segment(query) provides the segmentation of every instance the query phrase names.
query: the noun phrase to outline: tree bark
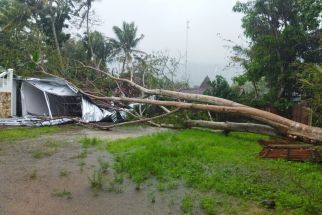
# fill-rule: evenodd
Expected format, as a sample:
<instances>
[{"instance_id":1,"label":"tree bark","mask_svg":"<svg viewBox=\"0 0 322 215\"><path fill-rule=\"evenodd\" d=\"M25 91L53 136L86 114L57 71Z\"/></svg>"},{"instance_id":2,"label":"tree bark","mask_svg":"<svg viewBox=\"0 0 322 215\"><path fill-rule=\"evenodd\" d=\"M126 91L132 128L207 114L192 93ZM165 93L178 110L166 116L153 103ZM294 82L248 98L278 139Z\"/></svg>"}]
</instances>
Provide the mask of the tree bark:
<instances>
[{"instance_id":1,"label":"tree bark","mask_svg":"<svg viewBox=\"0 0 322 215\"><path fill-rule=\"evenodd\" d=\"M277 130L270 126L260 124L250 123L244 123L224 122L214 122L199 120L187 120L186 123L188 127L199 127L215 129L222 130L235 131L246 132L262 134L273 136L277 136L278 134Z\"/></svg>"},{"instance_id":2,"label":"tree bark","mask_svg":"<svg viewBox=\"0 0 322 215\"><path fill-rule=\"evenodd\" d=\"M87 5L86 20L86 28L88 40L88 44L90 49L92 59L90 59L94 64L96 68L100 68L99 67L96 61L96 57L94 53L92 44L90 32L89 27L89 15L91 7L90 5Z\"/></svg>"},{"instance_id":3,"label":"tree bark","mask_svg":"<svg viewBox=\"0 0 322 215\"><path fill-rule=\"evenodd\" d=\"M55 16L52 11L52 1L50 1L50 8L51 12L50 16L51 20L51 26L54 38L54 40L58 56L60 65L62 71L60 72L64 73L64 65L61 53L58 39L56 30L55 23L56 19Z\"/></svg>"}]
</instances>

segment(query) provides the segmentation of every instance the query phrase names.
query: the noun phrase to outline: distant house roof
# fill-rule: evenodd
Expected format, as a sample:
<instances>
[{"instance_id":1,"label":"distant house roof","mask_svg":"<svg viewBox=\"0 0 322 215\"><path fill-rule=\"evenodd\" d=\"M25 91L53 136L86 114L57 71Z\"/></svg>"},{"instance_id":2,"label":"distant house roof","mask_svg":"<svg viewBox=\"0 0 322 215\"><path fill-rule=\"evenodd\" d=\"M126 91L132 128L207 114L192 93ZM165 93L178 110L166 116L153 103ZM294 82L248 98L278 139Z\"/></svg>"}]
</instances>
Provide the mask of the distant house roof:
<instances>
[{"instance_id":1,"label":"distant house roof","mask_svg":"<svg viewBox=\"0 0 322 215\"><path fill-rule=\"evenodd\" d=\"M203 81L200 86L187 89L184 89L179 92L183 92L188 93L199 94L204 94L204 92L208 89L210 85L209 84L211 81L209 77L207 75Z\"/></svg>"},{"instance_id":2,"label":"distant house roof","mask_svg":"<svg viewBox=\"0 0 322 215\"><path fill-rule=\"evenodd\" d=\"M207 75L201 84L200 87L201 89L205 89L205 90L209 88L209 84L211 81L209 77Z\"/></svg>"}]
</instances>

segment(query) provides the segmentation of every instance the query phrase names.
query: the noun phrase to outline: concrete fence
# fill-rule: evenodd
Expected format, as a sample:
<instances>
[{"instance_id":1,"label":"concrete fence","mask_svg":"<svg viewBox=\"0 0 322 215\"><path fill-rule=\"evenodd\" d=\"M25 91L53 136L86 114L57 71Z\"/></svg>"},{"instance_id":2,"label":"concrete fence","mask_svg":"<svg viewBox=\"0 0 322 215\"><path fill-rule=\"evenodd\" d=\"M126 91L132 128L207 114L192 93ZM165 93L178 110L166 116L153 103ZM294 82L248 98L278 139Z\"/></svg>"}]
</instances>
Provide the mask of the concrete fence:
<instances>
[{"instance_id":1,"label":"concrete fence","mask_svg":"<svg viewBox=\"0 0 322 215\"><path fill-rule=\"evenodd\" d=\"M10 92L10 93L12 92L13 84L13 71L12 69L8 69L7 71L0 73L0 92Z\"/></svg>"}]
</instances>

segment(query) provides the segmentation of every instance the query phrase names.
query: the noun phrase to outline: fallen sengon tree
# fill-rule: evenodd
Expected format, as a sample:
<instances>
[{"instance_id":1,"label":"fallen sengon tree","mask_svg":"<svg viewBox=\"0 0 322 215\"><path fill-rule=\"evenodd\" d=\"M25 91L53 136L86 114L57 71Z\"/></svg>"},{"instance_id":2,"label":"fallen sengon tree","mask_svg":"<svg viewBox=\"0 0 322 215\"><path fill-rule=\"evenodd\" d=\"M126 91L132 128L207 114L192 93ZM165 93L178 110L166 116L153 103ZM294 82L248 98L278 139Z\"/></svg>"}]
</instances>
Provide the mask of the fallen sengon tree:
<instances>
[{"instance_id":1,"label":"fallen sengon tree","mask_svg":"<svg viewBox=\"0 0 322 215\"><path fill-rule=\"evenodd\" d=\"M266 134L283 136L288 138L301 140L305 142L321 144L322 140L322 128L314 127L299 123L278 115L255 108L247 106L225 99L211 96L188 93L178 92L169 90L157 89L148 89L128 79L116 77L105 71L89 66L83 66L92 69L107 76L118 83L125 83L139 91L141 93L141 97L137 98L131 98L123 96L113 97L98 96L84 92L81 92L92 98L100 100L118 102L137 103L155 105L162 107L175 107L178 109L187 109L207 111L219 113L236 114L253 119L263 124L263 125L251 123L226 123L192 122L187 121L187 125L192 125L193 124L199 127L207 127L225 130L244 131L259 133L266 133ZM168 100L160 100L145 98L152 95L170 99ZM42 71L48 75L44 70ZM150 121L148 119L143 121Z\"/></svg>"},{"instance_id":2,"label":"fallen sengon tree","mask_svg":"<svg viewBox=\"0 0 322 215\"><path fill-rule=\"evenodd\" d=\"M272 127L277 131L278 135L313 143L318 143L322 142L322 128L314 127L299 123L278 115L255 108L243 105L229 100L211 96L187 93L173 91L160 89L148 89L143 87L128 79L116 77L107 72L101 70L90 66L86 66L84 67L89 68L106 75L117 82L121 82L126 83L130 86L140 91L144 95L154 95L161 96L165 98L175 99L179 99L187 101L199 102L201 103L194 103L178 101L162 101L142 98L114 97L91 96L97 99L99 99L117 102L131 102L155 105L181 108L182 109L191 109L208 111L220 113L236 113L246 117L254 119L264 124ZM239 127L235 124L235 130Z\"/></svg>"}]
</instances>

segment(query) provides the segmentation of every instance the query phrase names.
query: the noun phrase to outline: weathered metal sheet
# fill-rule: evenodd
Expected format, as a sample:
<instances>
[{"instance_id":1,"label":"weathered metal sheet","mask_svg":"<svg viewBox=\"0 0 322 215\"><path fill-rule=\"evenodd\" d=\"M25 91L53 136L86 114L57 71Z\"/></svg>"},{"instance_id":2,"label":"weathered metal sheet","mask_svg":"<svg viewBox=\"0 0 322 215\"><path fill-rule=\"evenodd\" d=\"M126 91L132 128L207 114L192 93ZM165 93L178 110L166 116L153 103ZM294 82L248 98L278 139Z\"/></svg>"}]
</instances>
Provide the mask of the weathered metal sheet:
<instances>
[{"instance_id":1,"label":"weathered metal sheet","mask_svg":"<svg viewBox=\"0 0 322 215\"><path fill-rule=\"evenodd\" d=\"M108 117L111 117L111 119L115 118L111 116L116 115L115 111L110 111L112 112L100 108L94 104L83 98L82 101L82 120L86 122L97 122L102 120Z\"/></svg>"},{"instance_id":2,"label":"weathered metal sheet","mask_svg":"<svg viewBox=\"0 0 322 215\"><path fill-rule=\"evenodd\" d=\"M48 93L61 96L76 96L77 94L65 81L58 79L35 79L31 78L29 79L23 81L25 81L42 91Z\"/></svg>"},{"instance_id":3,"label":"weathered metal sheet","mask_svg":"<svg viewBox=\"0 0 322 215\"><path fill-rule=\"evenodd\" d=\"M66 118L52 119L42 119L28 115L28 116L17 118L6 118L0 119L0 126L22 126L37 127L44 126L57 125L69 123L73 122L73 119Z\"/></svg>"}]
</instances>

